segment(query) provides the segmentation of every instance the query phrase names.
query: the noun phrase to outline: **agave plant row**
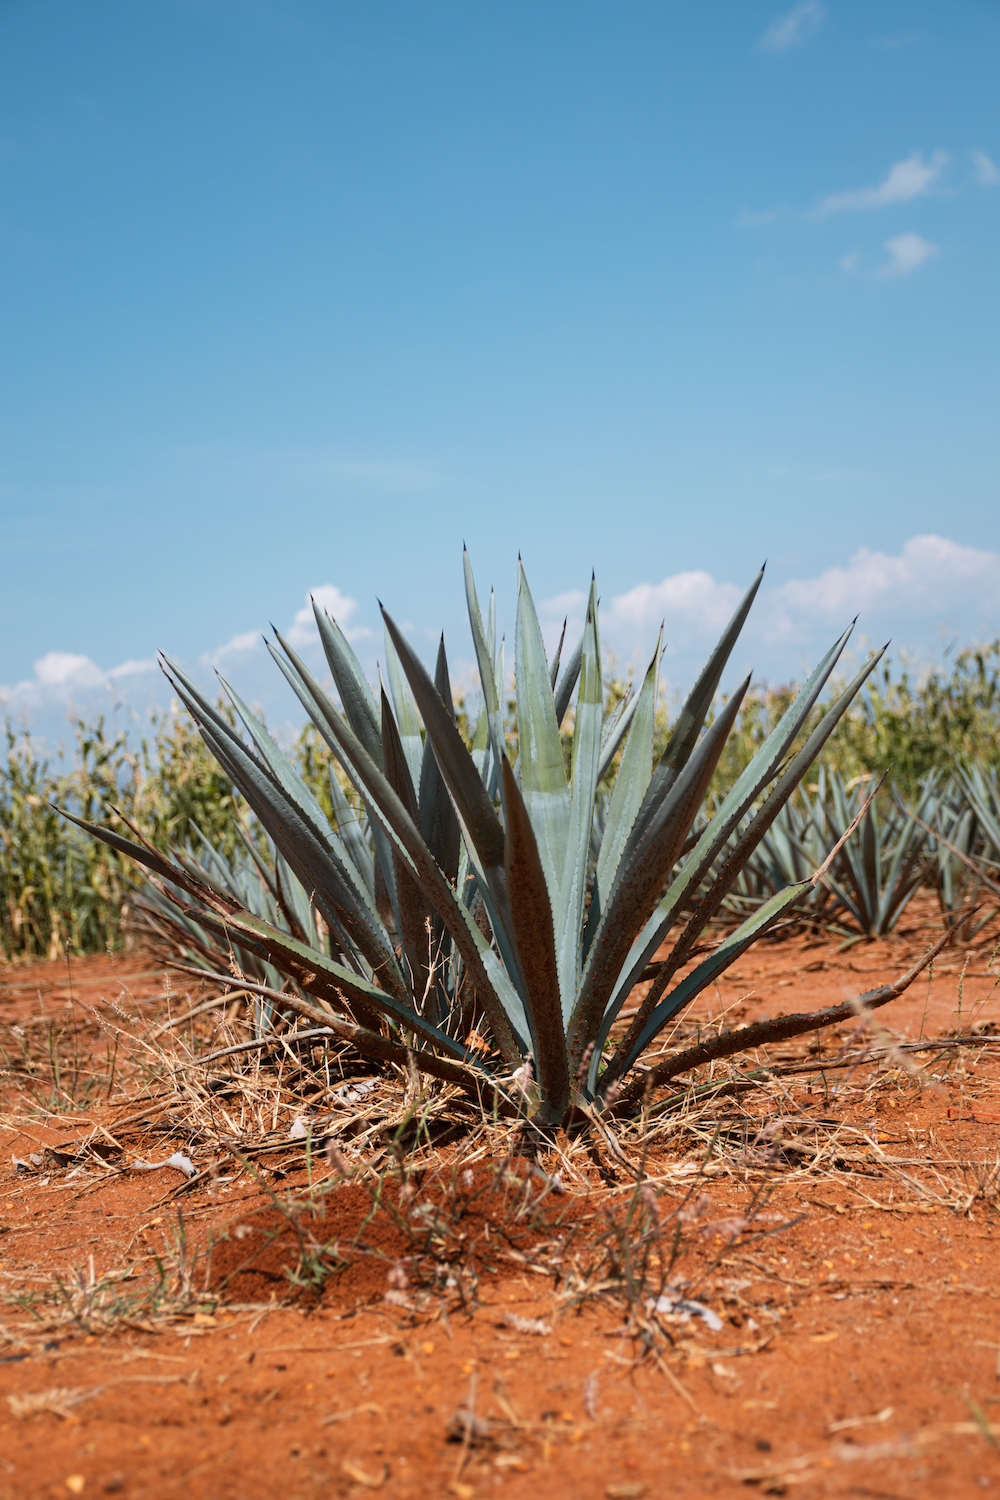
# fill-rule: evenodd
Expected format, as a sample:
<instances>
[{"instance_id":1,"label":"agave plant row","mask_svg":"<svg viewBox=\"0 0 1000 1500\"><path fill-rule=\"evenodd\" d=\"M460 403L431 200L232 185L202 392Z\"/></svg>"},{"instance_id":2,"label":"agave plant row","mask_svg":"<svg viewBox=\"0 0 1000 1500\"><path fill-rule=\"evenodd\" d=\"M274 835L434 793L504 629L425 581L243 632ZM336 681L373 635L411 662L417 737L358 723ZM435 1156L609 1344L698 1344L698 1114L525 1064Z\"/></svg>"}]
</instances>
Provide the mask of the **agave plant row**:
<instances>
[{"instance_id":1,"label":"agave plant row","mask_svg":"<svg viewBox=\"0 0 1000 1500\"><path fill-rule=\"evenodd\" d=\"M656 642L639 690L610 713L605 712L596 585L592 580L582 637L565 662L561 644L549 661L527 579L519 563L514 660L515 723L504 722L505 661L492 594L484 616L466 553L465 593L483 703L469 744L456 723L443 638L432 677L388 612L384 611L386 683L374 690L337 622L316 608L316 622L335 692L328 691L279 632L268 649L337 762L341 776L331 775L332 819L237 691L223 684L244 732L239 732L174 662L163 666L211 751L270 843L267 858L248 837L243 861L224 860L209 844L167 858L143 838L82 822L94 835L146 866L152 920L183 935L191 958L232 975L261 999L260 1024L295 1011L318 1020L337 1016L362 1052L416 1061L421 1069L551 1125L633 1083L645 1053L672 1018L815 887L814 845L799 870L697 963L699 940L765 840L788 838L779 818L878 658L866 663L816 721L812 711L844 651L849 629L834 642L721 801L705 804L712 776L741 707L749 677L712 716L719 684L762 579L755 578L685 702L662 754L654 762L653 735L662 639ZM627 1024L612 1030L641 976L655 980ZM610 794L599 788L617 763ZM665 943L670 955L650 968Z\"/></svg>"},{"instance_id":2,"label":"agave plant row","mask_svg":"<svg viewBox=\"0 0 1000 1500\"><path fill-rule=\"evenodd\" d=\"M779 891L800 880L818 863L830 841L840 841L845 830L858 819L858 836L840 847L823 882L816 884L801 909L816 924L838 925L868 936L884 935L894 929L919 887L934 886L947 923L953 923L977 901L985 903L979 926L992 917L1000 891L1000 786L995 769L971 765L947 777L933 770L920 781L915 798L907 807L890 786L862 812L875 778L867 775L847 781L839 772L820 767L816 783L800 787L776 818L725 899L729 913L744 916Z\"/></svg>"}]
</instances>

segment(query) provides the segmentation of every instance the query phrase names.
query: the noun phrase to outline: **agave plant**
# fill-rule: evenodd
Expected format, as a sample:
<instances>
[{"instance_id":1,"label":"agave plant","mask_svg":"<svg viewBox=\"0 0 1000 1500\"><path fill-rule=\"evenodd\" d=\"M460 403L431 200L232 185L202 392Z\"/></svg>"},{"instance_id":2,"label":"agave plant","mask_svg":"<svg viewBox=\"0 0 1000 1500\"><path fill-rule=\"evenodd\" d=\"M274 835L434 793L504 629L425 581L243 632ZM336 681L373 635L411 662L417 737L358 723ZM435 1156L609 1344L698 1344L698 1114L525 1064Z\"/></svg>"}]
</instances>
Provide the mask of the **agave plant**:
<instances>
[{"instance_id":1,"label":"agave plant","mask_svg":"<svg viewBox=\"0 0 1000 1500\"><path fill-rule=\"evenodd\" d=\"M826 837L821 810L825 800L826 784L825 768L820 766L818 782L812 790L800 787L779 812L729 890L723 905L731 912L744 914L787 887L806 882L823 860L826 850ZM816 882L800 904L802 915L817 923L829 918L835 898L825 882Z\"/></svg>"},{"instance_id":2,"label":"agave plant","mask_svg":"<svg viewBox=\"0 0 1000 1500\"><path fill-rule=\"evenodd\" d=\"M861 817L858 840L840 849L827 883L863 933L873 936L891 932L930 869L928 818L934 817L935 789L925 785L914 810L893 802L881 811L874 799ZM827 798L816 809L817 818L825 820L825 833L839 841L857 816L866 797L866 776L849 785L837 770L827 777Z\"/></svg>"},{"instance_id":3,"label":"agave plant","mask_svg":"<svg viewBox=\"0 0 1000 1500\"><path fill-rule=\"evenodd\" d=\"M265 914L192 860L168 859L143 840L86 823L89 831L144 865L160 898L213 940L227 978L237 952L249 952L294 983L292 991L255 985L279 1007L326 1023L371 1055L405 1062L547 1126L565 1120L573 1109L636 1096L642 1056L670 1021L812 888L807 878L778 891L693 967L696 945L738 875L794 791L876 661L869 662L836 698L798 748L793 745L844 649L850 628L835 641L724 798L702 815L711 777L739 712L749 678L712 714L720 680L762 579L756 577L688 697L659 760L652 753L661 640L635 696L605 715L596 588L592 580L582 638L564 667L560 647L549 662L524 569L519 566L514 663L516 726L503 722L504 644L497 641L494 600L484 621L466 553L467 604L483 702L470 745L456 723L443 638L433 678L384 609L386 682L375 695L340 627L317 608L316 623L339 703L279 634L269 650L336 760L345 783L331 776L332 820L246 703L224 683L248 739L237 732L175 663L164 668L207 743L274 847L274 909ZM654 978L627 1027L611 1031L638 981ZM598 818L599 788L620 755L612 791ZM652 961L669 940L668 957Z\"/></svg>"}]
</instances>

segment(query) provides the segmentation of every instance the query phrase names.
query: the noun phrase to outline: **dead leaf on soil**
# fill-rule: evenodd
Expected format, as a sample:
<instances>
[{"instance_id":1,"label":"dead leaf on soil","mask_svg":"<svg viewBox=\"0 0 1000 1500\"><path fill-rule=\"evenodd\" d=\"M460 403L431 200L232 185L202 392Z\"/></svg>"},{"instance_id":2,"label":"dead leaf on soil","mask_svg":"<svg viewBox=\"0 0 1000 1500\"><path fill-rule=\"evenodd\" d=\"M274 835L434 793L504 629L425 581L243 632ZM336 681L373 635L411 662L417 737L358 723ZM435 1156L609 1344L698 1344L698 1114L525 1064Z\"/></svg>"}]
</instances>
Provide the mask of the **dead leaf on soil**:
<instances>
[{"instance_id":1,"label":"dead leaf on soil","mask_svg":"<svg viewBox=\"0 0 1000 1500\"><path fill-rule=\"evenodd\" d=\"M390 1473L389 1466L385 1464L382 1465L381 1472L376 1476L370 1475L356 1463L345 1459L341 1465L342 1472L349 1478L365 1487L374 1489L379 1488L384 1484Z\"/></svg>"},{"instance_id":2,"label":"dead leaf on soil","mask_svg":"<svg viewBox=\"0 0 1000 1500\"><path fill-rule=\"evenodd\" d=\"M886 1407L879 1412L866 1416L845 1419L828 1424L827 1429L828 1433L832 1434L861 1426L877 1424L888 1420L894 1415L894 1408Z\"/></svg>"},{"instance_id":3,"label":"dead leaf on soil","mask_svg":"<svg viewBox=\"0 0 1000 1500\"><path fill-rule=\"evenodd\" d=\"M367 1403L356 1407L333 1412L322 1418L323 1425L331 1425L365 1413L374 1416L381 1415L382 1408L374 1403Z\"/></svg>"},{"instance_id":4,"label":"dead leaf on soil","mask_svg":"<svg viewBox=\"0 0 1000 1500\"><path fill-rule=\"evenodd\" d=\"M52 1388L42 1392L7 1395L7 1402L14 1416L23 1419L43 1413L51 1413L65 1420L71 1417L72 1408L97 1393L95 1389Z\"/></svg>"}]
</instances>

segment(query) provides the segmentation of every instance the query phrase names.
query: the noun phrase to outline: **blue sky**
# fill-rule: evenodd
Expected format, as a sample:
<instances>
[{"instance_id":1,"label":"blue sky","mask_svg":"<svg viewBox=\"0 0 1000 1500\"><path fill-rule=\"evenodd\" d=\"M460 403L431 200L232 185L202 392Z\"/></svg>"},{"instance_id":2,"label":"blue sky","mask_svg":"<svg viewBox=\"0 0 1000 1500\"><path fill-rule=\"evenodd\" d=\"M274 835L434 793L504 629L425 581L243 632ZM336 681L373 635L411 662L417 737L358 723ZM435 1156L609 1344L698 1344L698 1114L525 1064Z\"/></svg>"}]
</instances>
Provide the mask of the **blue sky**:
<instances>
[{"instance_id":1,"label":"blue sky","mask_svg":"<svg viewBox=\"0 0 1000 1500\"><path fill-rule=\"evenodd\" d=\"M167 701L151 662L161 648L207 679L217 663L278 722L294 708L255 642L270 620L313 647L303 604L313 588L338 611L371 671L381 650L376 594L428 649L443 627L459 672L470 666L461 581L462 540L510 625L519 549L550 632L579 606L593 566L605 609L604 642L624 660L648 652L665 617L668 683L689 680L734 597L766 556L769 576L738 664L786 680L858 611L860 630L925 658L947 641L1000 634L1000 91L1000 6L987 0L650 3L303 3L299 0L4 1L0 9L0 682L10 712L52 732L67 704Z\"/></svg>"}]
</instances>

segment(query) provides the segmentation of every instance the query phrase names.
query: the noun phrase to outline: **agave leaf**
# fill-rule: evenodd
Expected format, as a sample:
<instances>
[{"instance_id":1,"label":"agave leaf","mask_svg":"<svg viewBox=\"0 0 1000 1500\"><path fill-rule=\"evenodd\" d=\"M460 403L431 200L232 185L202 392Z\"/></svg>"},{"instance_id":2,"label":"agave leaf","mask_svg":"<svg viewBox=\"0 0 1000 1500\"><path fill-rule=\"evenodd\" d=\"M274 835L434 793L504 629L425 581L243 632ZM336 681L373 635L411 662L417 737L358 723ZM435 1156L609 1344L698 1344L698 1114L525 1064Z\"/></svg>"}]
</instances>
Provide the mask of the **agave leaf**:
<instances>
[{"instance_id":1,"label":"agave leaf","mask_svg":"<svg viewBox=\"0 0 1000 1500\"><path fill-rule=\"evenodd\" d=\"M224 679L219 678L272 774L287 795L314 825L344 868L345 874L356 893L367 904L374 920L379 918L373 897L372 882L366 878L366 870L353 858L356 851L367 870L371 870L371 857L360 836L350 845L334 830L319 803L263 725ZM346 807L346 801L338 786L337 790Z\"/></svg>"},{"instance_id":2,"label":"agave leaf","mask_svg":"<svg viewBox=\"0 0 1000 1500\"><path fill-rule=\"evenodd\" d=\"M427 730L428 741L477 857L477 874L485 878L496 911L504 928L511 933L504 871L504 830L497 817L491 800L453 718L423 665L387 612L383 611L387 635L392 639Z\"/></svg>"},{"instance_id":3,"label":"agave leaf","mask_svg":"<svg viewBox=\"0 0 1000 1500\"><path fill-rule=\"evenodd\" d=\"M332 834L327 817L313 794L264 726L226 680L220 676L220 681L265 762L285 792L322 832Z\"/></svg>"},{"instance_id":4,"label":"agave leaf","mask_svg":"<svg viewBox=\"0 0 1000 1500\"><path fill-rule=\"evenodd\" d=\"M567 627L567 619L564 617L561 633L549 668L550 684L554 694L558 677L561 655Z\"/></svg>"},{"instance_id":5,"label":"agave leaf","mask_svg":"<svg viewBox=\"0 0 1000 1500\"><path fill-rule=\"evenodd\" d=\"M765 802L757 809L685 927L669 958L660 970L610 1064L604 1086L621 1073L637 1036L673 977L688 962L695 942L719 909L737 871L743 868L818 756L840 719L882 656L884 648L868 661L833 703L793 757ZM640 956L644 967L665 938L664 917L673 915L680 901L687 900L692 888L690 882L680 878L654 914L655 929L651 935L643 934ZM631 954L628 974L611 998L594 1052L600 1053L614 1017L641 972Z\"/></svg>"},{"instance_id":6,"label":"agave leaf","mask_svg":"<svg viewBox=\"0 0 1000 1500\"><path fill-rule=\"evenodd\" d=\"M573 692L580 674L584 647L585 632L583 633L565 667L562 678L554 696L554 709L557 725L561 727L572 698Z\"/></svg>"},{"instance_id":7,"label":"agave leaf","mask_svg":"<svg viewBox=\"0 0 1000 1500\"><path fill-rule=\"evenodd\" d=\"M213 900L221 904L226 912L237 907L234 899L223 895L165 858L151 846L128 839L112 830L79 817L53 803L55 810L73 824L113 849L140 864L157 876L181 889L198 901Z\"/></svg>"},{"instance_id":8,"label":"agave leaf","mask_svg":"<svg viewBox=\"0 0 1000 1500\"><path fill-rule=\"evenodd\" d=\"M385 927L392 927L399 933L401 924L392 850L379 821L373 816L371 807L354 775L349 761L344 755L341 747L325 726L324 712L313 692L300 675L274 648L270 642L266 642L267 649L334 755L358 792L369 821L374 851L371 891L376 909ZM310 675L310 682L329 707L334 707Z\"/></svg>"},{"instance_id":9,"label":"agave leaf","mask_svg":"<svg viewBox=\"0 0 1000 1500\"><path fill-rule=\"evenodd\" d=\"M396 649L387 627L384 632L387 672L398 729L414 788L419 787L424 749L416 703L402 670Z\"/></svg>"},{"instance_id":10,"label":"agave leaf","mask_svg":"<svg viewBox=\"0 0 1000 1500\"><path fill-rule=\"evenodd\" d=\"M639 694L634 700L631 728L615 782L603 835L592 894L584 946L586 953L615 879L627 838L640 808L651 776L655 722L657 674L662 642L662 628Z\"/></svg>"},{"instance_id":11,"label":"agave leaf","mask_svg":"<svg viewBox=\"0 0 1000 1500\"><path fill-rule=\"evenodd\" d=\"M381 921L370 906L370 893L352 866L343 864L332 845L282 789L267 768L255 759L208 701L179 668L171 667L171 680L213 753L235 782L271 838L333 927L342 925L362 954L398 996L405 994L405 984Z\"/></svg>"},{"instance_id":12,"label":"agave leaf","mask_svg":"<svg viewBox=\"0 0 1000 1500\"><path fill-rule=\"evenodd\" d=\"M517 708L521 791L535 835L553 909L558 912L569 830L570 797L542 637L523 566L520 562L515 649L515 685Z\"/></svg>"},{"instance_id":13,"label":"agave leaf","mask_svg":"<svg viewBox=\"0 0 1000 1500\"><path fill-rule=\"evenodd\" d=\"M1000 793L995 770L988 773L981 767L974 764L958 770L957 777L996 857L1000 859Z\"/></svg>"},{"instance_id":14,"label":"agave leaf","mask_svg":"<svg viewBox=\"0 0 1000 1500\"><path fill-rule=\"evenodd\" d=\"M600 759L598 770L598 784L604 779L621 744L628 732L638 707L639 698L632 694L630 689L613 713L606 718L602 733Z\"/></svg>"},{"instance_id":15,"label":"agave leaf","mask_svg":"<svg viewBox=\"0 0 1000 1500\"><path fill-rule=\"evenodd\" d=\"M364 839L356 812L347 799L331 763L328 776L335 821L337 831L355 866L361 875L369 891L374 895L374 873L372 856Z\"/></svg>"},{"instance_id":16,"label":"agave leaf","mask_svg":"<svg viewBox=\"0 0 1000 1500\"><path fill-rule=\"evenodd\" d=\"M559 978L551 904L533 829L513 772L506 757L502 765L508 812L505 847L505 864L517 950L528 996L527 1011L540 1092L547 1109L545 1123L561 1120L569 1099L569 1079L562 1014L559 997Z\"/></svg>"},{"instance_id":17,"label":"agave leaf","mask_svg":"<svg viewBox=\"0 0 1000 1500\"><path fill-rule=\"evenodd\" d=\"M335 942L359 969L366 963L399 997L406 991L389 938L377 914L357 898L353 882L334 854L317 836L293 804L285 800L250 757L231 754L231 743L217 736L210 726L200 725L200 731L210 751L241 792L279 853L283 854L322 913ZM174 685L184 702L184 691Z\"/></svg>"},{"instance_id":18,"label":"agave leaf","mask_svg":"<svg viewBox=\"0 0 1000 1500\"><path fill-rule=\"evenodd\" d=\"M410 973L411 986L414 997L425 995L429 969L428 925L432 912L423 892L402 852L393 851L393 856L400 927L399 931L404 957ZM411 819L416 822L419 816L416 797L403 745L389 704L383 688L381 711L384 773L387 781L396 793Z\"/></svg>"},{"instance_id":19,"label":"agave leaf","mask_svg":"<svg viewBox=\"0 0 1000 1500\"><path fill-rule=\"evenodd\" d=\"M752 916L713 950L654 1010L616 1072L620 1074L626 1072L667 1022L698 995L745 952L748 947L771 926L811 888L810 880L779 893L761 906Z\"/></svg>"},{"instance_id":20,"label":"agave leaf","mask_svg":"<svg viewBox=\"0 0 1000 1500\"><path fill-rule=\"evenodd\" d=\"M463 560L468 613L489 727L494 758L498 765L500 756L506 752L502 727L500 694L502 690L502 656L500 666L500 673L495 677L493 659L483 626L471 564L467 549L463 549ZM491 629L495 635L495 615L493 601L491 594ZM400 643L396 640L397 650Z\"/></svg>"},{"instance_id":21,"label":"agave leaf","mask_svg":"<svg viewBox=\"0 0 1000 1500\"><path fill-rule=\"evenodd\" d=\"M357 785L368 792L372 814L396 849L403 851L411 863L429 901L450 931L485 1009L496 1040L505 1059L516 1064L519 1049L511 1027L513 1016L524 1010L512 984L496 980L497 970L488 960L491 949L431 855L417 827L386 778L344 719L295 653L279 634L277 638L318 712L317 727L336 750Z\"/></svg>"},{"instance_id":22,"label":"agave leaf","mask_svg":"<svg viewBox=\"0 0 1000 1500\"><path fill-rule=\"evenodd\" d=\"M763 578L763 567L743 598L689 695L672 731L666 747L652 775L646 795L630 835L627 851L629 858L643 835L648 821L692 753L718 687L723 672Z\"/></svg>"},{"instance_id":23,"label":"agave leaf","mask_svg":"<svg viewBox=\"0 0 1000 1500\"><path fill-rule=\"evenodd\" d=\"M335 1011L349 1010L351 1003L381 1014L430 1042L449 1055L463 1061L474 1062L475 1058L457 1041L405 1003L401 1003L383 989L373 985L320 952L278 928L246 912L233 913L224 918L198 911L191 914L223 934L235 934L239 941L252 949L256 948L265 957L276 954L306 994L315 995Z\"/></svg>"},{"instance_id":24,"label":"agave leaf","mask_svg":"<svg viewBox=\"0 0 1000 1500\"><path fill-rule=\"evenodd\" d=\"M610 1004L616 1009L622 1004L645 966L664 940L678 912L690 895L699 885L735 826L775 773L833 670L851 633L851 626L830 648L735 782L706 826L690 856L636 940L614 988ZM634 857L634 832L626 846L623 863Z\"/></svg>"},{"instance_id":25,"label":"agave leaf","mask_svg":"<svg viewBox=\"0 0 1000 1500\"><path fill-rule=\"evenodd\" d=\"M276 879L279 903L293 934L302 941L313 947L320 947L312 908L306 891L290 867L280 854L276 852Z\"/></svg>"},{"instance_id":26,"label":"agave leaf","mask_svg":"<svg viewBox=\"0 0 1000 1500\"><path fill-rule=\"evenodd\" d=\"M628 863L623 858L589 952L569 1029L571 1063L578 1064L588 1044L596 1037L609 999L635 937L651 915L664 881L680 854L749 684L748 677L708 730L648 823L644 838Z\"/></svg>"},{"instance_id":27,"label":"agave leaf","mask_svg":"<svg viewBox=\"0 0 1000 1500\"><path fill-rule=\"evenodd\" d=\"M419 801L421 831L427 844L438 863L453 884L457 882L461 836L457 817L431 745L425 744L421 771ZM434 688L445 713L457 730L444 639L442 634L437 657Z\"/></svg>"},{"instance_id":28,"label":"agave leaf","mask_svg":"<svg viewBox=\"0 0 1000 1500\"><path fill-rule=\"evenodd\" d=\"M460 895L462 889L459 883L462 841L459 821L442 776L431 744L425 742L419 792L419 827L429 850L443 872ZM430 918L430 942L436 965L434 995L444 1017L450 1007L449 987L454 981L453 969L442 961L452 947L441 919L434 913ZM446 712L454 719L454 708L443 635L441 636L436 667L435 686Z\"/></svg>"},{"instance_id":29,"label":"agave leaf","mask_svg":"<svg viewBox=\"0 0 1000 1500\"><path fill-rule=\"evenodd\" d=\"M603 706L603 685L597 629L597 606L596 585L592 577L573 739L569 816L564 863L554 909L555 935L563 1022L567 1021L576 995L580 966L580 944L590 852L590 840L599 761Z\"/></svg>"},{"instance_id":30,"label":"agave leaf","mask_svg":"<svg viewBox=\"0 0 1000 1500\"><path fill-rule=\"evenodd\" d=\"M275 877L254 845L241 820L236 822L235 829L262 882L266 887L273 899L277 902L277 891ZM243 905L250 905L247 901Z\"/></svg>"},{"instance_id":31,"label":"agave leaf","mask_svg":"<svg viewBox=\"0 0 1000 1500\"><path fill-rule=\"evenodd\" d=\"M386 612L385 623L388 636L399 647L400 662L428 727L424 751L426 783L422 782L420 800L422 834L441 864L432 839L441 838L443 852L445 836L452 841L448 874L454 861L454 839L459 838L460 852L455 883L465 909L470 911L475 888L480 892L503 965L504 1002L516 1030L523 1037L530 1035L523 1003L526 993L515 944L507 896L503 860L503 829L493 809L492 800L463 741L449 707L452 701L442 640L436 682L432 682L404 636ZM466 891L467 870L473 870L474 890ZM453 807L445 786L453 792ZM443 825L435 831L436 819ZM436 778L443 775L443 786Z\"/></svg>"},{"instance_id":32,"label":"agave leaf","mask_svg":"<svg viewBox=\"0 0 1000 1500\"><path fill-rule=\"evenodd\" d=\"M359 661L340 627L313 600L313 609L322 645L342 702L345 716L354 733L375 763L381 767L381 728L375 699Z\"/></svg>"}]
</instances>

